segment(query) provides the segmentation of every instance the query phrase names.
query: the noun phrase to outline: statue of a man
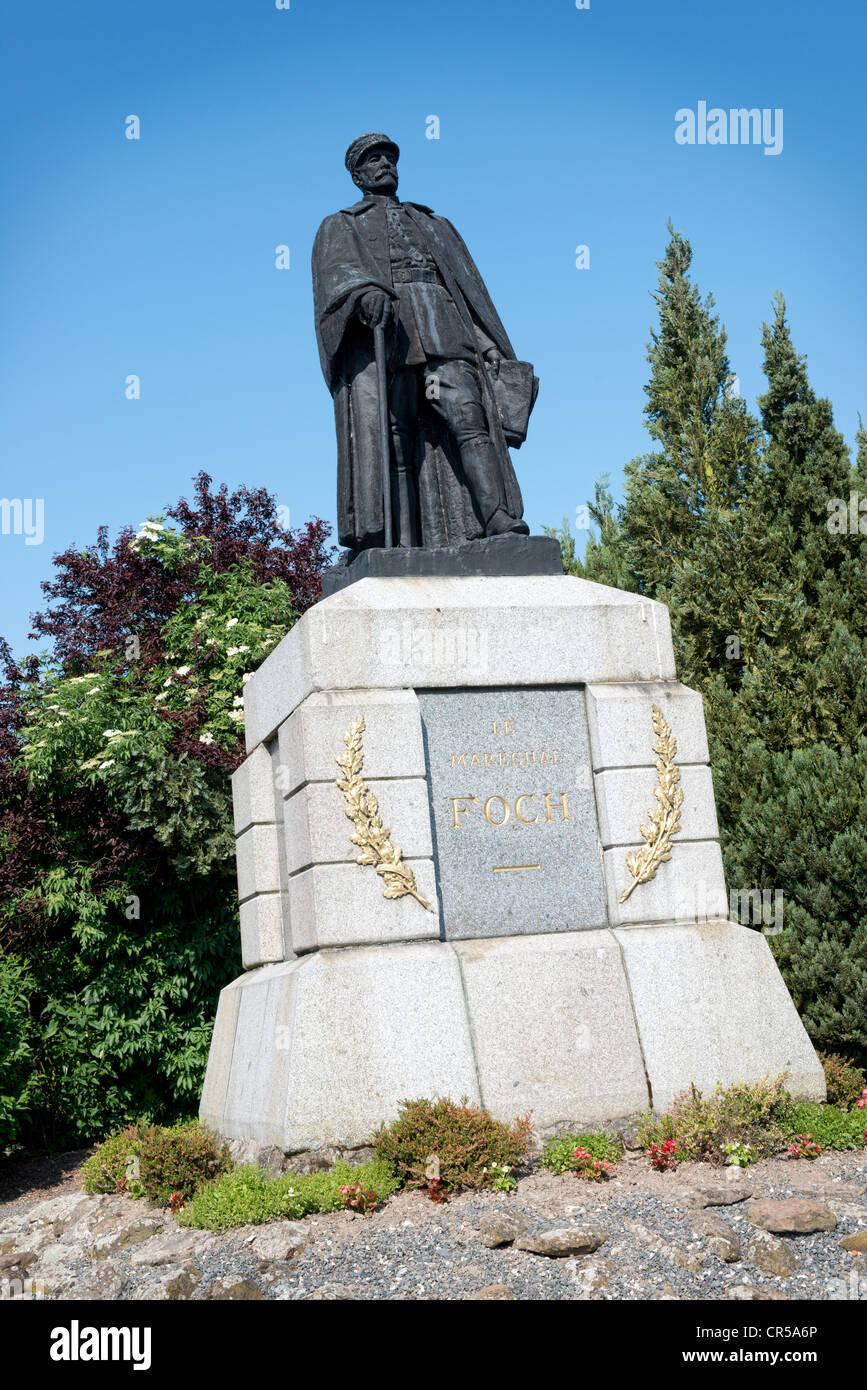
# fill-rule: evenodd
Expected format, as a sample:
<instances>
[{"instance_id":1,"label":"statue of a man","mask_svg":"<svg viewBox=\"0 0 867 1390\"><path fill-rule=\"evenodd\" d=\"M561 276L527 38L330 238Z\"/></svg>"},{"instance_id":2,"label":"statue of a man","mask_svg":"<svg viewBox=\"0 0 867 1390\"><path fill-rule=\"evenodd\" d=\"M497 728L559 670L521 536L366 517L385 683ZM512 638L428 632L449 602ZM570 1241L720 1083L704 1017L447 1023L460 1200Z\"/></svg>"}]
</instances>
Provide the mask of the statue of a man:
<instances>
[{"instance_id":1,"label":"statue of a man","mask_svg":"<svg viewBox=\"0 0 867 1390\"><path fill-rule=\"evenodd\" d=\"M323 221L313 249L313 280L317 338L323 371L334 401L338 442L338 528L340 543L355 551L384 545L384 516L378 379L373 328L382 324L386 334L392 526L395 545L434 547L509 533L528 534L520 491L507 446L521 444L537 385L528 364L520 364L469 251L451 223L427 207L397 199L399 148L382 133L369 133L352 142L345 162L362 200ZM523 392L523 426L514 424L514 391Z\"/></svg>"}]
</instances>

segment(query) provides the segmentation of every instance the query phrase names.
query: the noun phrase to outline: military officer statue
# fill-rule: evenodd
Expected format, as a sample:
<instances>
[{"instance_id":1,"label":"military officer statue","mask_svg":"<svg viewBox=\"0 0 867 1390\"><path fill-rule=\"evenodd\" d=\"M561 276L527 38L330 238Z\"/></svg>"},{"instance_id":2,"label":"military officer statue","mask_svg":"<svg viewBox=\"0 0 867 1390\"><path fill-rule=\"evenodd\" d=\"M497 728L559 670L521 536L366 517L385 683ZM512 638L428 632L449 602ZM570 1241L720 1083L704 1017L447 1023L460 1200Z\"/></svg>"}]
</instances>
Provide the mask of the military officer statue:
<instances>
[{"instance_id":1,"label":"military officer statue","mask_svg":"<svg viewBox=\"0 0 867 1390\"><path fill-rule=\"evenodd\" d=\"M338 529L340 542L354 552L382 546L390 529L395 547L443 547L485 537L529 534L508 447L522 444L538 385L530 365L519 362L474 262L453 225L426 206L397 199L399 148L382 133L369 133L355 140L346 153L346 165L363 198L323 221L313 249L313 282L317 337L322 368L334 402L338 443ZM376 337L384 347L377 364Z\"/></svg>"}]
</instances>

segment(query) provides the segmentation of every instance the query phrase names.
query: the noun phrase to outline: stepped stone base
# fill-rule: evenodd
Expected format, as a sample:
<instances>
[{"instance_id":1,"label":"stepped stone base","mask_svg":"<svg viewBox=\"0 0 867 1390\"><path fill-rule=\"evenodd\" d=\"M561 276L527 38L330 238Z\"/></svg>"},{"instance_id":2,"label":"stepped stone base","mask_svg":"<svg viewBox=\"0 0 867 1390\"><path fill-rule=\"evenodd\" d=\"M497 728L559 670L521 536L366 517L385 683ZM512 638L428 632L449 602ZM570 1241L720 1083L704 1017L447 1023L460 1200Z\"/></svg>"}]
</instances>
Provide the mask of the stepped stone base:
<instances>
[{"instance_id":1,"label":"stepped stone base","mask_svg":"<svg viewBox=\"0 0 867 1390\"><path fill-rule=\"evenodd\" d=\"M716 921L480 939L410 942L324 950L250 972L223 989L200 1110L203 1122L231 1139L253 1140L287 1153L358 1148L410 1098L466 1095L506 1122L532 1108L539 1139L570 1130L610 1124L649 1109L666 1110L677 1092L693 1082L701 1089L788 1071L793 1095L812 1100L824 1099L824 1075L762 934L732 923Z\"/></svg>"}]
</instances>

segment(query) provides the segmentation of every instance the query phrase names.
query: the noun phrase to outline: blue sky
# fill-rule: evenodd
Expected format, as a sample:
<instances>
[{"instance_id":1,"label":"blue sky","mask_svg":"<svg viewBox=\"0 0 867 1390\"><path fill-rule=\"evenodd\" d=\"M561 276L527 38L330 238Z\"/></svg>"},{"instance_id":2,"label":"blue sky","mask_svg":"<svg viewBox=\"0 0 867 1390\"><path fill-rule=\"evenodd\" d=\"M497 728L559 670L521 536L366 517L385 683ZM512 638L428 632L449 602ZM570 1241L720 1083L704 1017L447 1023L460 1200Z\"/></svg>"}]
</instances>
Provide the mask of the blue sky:
<instances>
[{"instance_id":1,"label":"blue sky","mask_svg":"<svg viewBox=\"0 0 867 1390\"><path fill-rule=\"evenodd\" d=\"M834 401L837 423L850 442L866 404L865 350L863 6L783 0L736 0L710 7L687 1L592 0L584 11L571 0L438 0L431 6L391 0L297 0L152 0L129 6L112 0L5 0L0 7L0 190L0 497L44 499L45 540L28 546L23 535L0 535L0 629L20 652L55 551L92 541L101 522L114 533L175 501L202 467L219 482L268 486L298 525L312 515L334 518L335 450L331 404L318 367L308 257L320 219L357 196L342 165L345 147L360 132L382 128L401 144L401 196L429 204L455 222L476 258L519 355L534 362L542 384L528 442L515 456L531 529L572 516L605 470L619 491L624 462L650 446L641 418L653 290L668 217L693 242L695 277L714 296L729 333L730 358L749 402L762 388L759 330L777 288L786 294L796 343L807 354L814 387ZM784 150L772 157L756 146L679 146L674 139L676 109L707 105L784 109ZM126 400L123 384L130 373L141 379L141 399ZM291 269L275 268L275 247L290 246ZM141 118L141 139L124 138L128 115ZM574 267L578 244L590 246L590 269ZM440 119L440 139L425 138L430 115Z\"/></svg>"}]
</instances>

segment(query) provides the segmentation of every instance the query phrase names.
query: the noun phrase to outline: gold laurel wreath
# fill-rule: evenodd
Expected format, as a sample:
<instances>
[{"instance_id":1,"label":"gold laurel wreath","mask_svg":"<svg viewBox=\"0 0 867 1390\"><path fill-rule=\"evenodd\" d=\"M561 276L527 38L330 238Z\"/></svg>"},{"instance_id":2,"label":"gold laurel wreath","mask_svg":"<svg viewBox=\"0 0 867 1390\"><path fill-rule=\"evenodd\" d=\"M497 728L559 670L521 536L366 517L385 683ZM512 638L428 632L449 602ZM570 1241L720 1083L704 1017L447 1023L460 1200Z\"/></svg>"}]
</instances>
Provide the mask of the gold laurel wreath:
<instances>
[{"instance_id":1,"label":"gold laurel wreath","mask_svg":"<svg viewBox=\"0 0 867 1390\"><path fill-rule=\"evenodd\" d=\"M363 851L356 858L357 864L374 866L386 885L383 896L389 900L411 895L427 910L433 912L433 907L418 893L412 869L402 861L402 850L391 843L389 829L382 826L377 799L361 778L364 757L362 737L366 727L364 717L359 715L344 736L345 752L335 759L343 774L335 782L346 799L345 815L354 822L355 832L349 839Z\"/></svg>"},{"instance_id":2,"label":"gold laurel wreath","mask_svg":"<svg viewBox=\"0 0 867 1390\"><path fill-rule=\"evenodd\" d=\"M640 833L647 843L641 851L626 853L626 864L634 881L620 894L619 901L624 902L638 885L654 879L659 865L671 859L671 837L680 830L680 811L683 801L683 790L679 787L680 773L674 762L677 752L677 743L659 707L655 703L652 707L652 720L657 739L652 748L656 755L655 766L659 775L659 783L653 792L659 805L648 811L650 826L640 826Z\"/></svg>"}]
</instances>

